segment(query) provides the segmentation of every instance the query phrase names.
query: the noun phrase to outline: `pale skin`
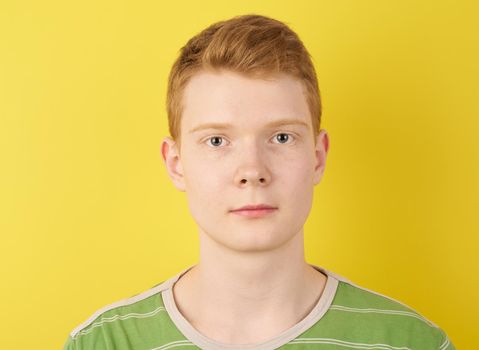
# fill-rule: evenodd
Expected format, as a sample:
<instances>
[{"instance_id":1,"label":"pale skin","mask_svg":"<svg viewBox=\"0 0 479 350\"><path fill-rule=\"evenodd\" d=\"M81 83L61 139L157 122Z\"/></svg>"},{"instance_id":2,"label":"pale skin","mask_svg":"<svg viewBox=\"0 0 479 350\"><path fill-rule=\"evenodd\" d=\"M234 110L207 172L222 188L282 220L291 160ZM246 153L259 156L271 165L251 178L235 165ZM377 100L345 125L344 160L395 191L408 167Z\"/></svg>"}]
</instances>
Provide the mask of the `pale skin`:
<instances>
[{"instance_id":1,"label":"pale skin","mask_svg":"<svg viewBox=\"0 0 479 350\"><path fill-rule=\"evenodd\" d=\"M328 134L322 129L318 135L313 135L311 118L301 82L290 76L280 75L269 81L249 78L231 71L203 72L194 75L185 88L184 107L181 123L181 151L171 137L166 137L161 143L161 153L169 175L178 190L186 192L191 213L198 226L200 243L200 261L178 280L173 289L174 298L179 310L195 329L209 338L222 343L248 345L261 343L290 328L300 321L313 309L323 292L327 277L310 266L304 259L304 235L303 226L311 209L314 186L319 183L323 175L329 144ZM272 214L259 218L247 218L229 212L247 204L268 204L278 208ZM228 123L232 125L229 129L206 129L190 133L193 128L207 123ZM269 123L285 119L291 119L305 123L270 127Z\"/></svg>"}]
</instances>

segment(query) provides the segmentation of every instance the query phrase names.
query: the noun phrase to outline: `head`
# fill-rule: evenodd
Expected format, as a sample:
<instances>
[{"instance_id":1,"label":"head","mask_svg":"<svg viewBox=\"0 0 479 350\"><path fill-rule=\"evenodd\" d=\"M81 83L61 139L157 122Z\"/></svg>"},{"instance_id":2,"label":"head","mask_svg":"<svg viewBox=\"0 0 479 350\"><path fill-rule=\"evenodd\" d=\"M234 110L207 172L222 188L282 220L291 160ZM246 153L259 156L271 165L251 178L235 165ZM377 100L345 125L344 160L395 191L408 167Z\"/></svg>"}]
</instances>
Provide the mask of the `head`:
<instances>
[{"instance_id":1,"label":"head","mask_svg":"<svg viewBox=\"0 0 479 350\"><path fill-rule=\"evenodd\" d=\"M297 35L282 22L260 15L244 15L213 24L188 41L173 66L169 78L167 96L167 110L171 137L164 138L161 151L169 174L178 189L187 193L190 210L202 233L226 247L239 251L253 251L270 250L284 243L300 232L311 208L314 186L319 183L323 173L329 144L327 132L320 129L321 106L316 74L310 57ZM230 211L249 204L267 204L277 208L271 214L260 218L249 218L235 214ZM202 128L207 124L224 124L221 128Z\"/></svg>"}]
</instances>

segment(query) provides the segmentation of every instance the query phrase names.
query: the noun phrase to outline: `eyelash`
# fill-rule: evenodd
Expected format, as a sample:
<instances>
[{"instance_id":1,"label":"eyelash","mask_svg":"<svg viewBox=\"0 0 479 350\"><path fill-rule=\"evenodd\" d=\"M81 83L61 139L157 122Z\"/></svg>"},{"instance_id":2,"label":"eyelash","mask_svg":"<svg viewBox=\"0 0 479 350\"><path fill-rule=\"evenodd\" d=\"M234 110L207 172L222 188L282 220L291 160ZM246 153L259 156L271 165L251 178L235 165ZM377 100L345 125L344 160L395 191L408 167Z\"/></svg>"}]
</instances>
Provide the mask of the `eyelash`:
<instances>
[{"instance_id":1,"label":"eyelash","mask_svg":"<svg viewBox=\"0 0 479 350\"><path fill-rule=\"evenodd\" d=\"M277 136L278 135L284 134L290 136L288 137L293 137L294 140L295 136L295 135L291 133L281 132L274 134L273 138ZM220 135L214 135L209 137L203 142L203 143L208 141L215 137L219 137L224 139L224 137ZM219 146L209 146L212 148L222 148ZM278 143L281 144L288 144L286 143Z\"/></svg>"}]
</instances>

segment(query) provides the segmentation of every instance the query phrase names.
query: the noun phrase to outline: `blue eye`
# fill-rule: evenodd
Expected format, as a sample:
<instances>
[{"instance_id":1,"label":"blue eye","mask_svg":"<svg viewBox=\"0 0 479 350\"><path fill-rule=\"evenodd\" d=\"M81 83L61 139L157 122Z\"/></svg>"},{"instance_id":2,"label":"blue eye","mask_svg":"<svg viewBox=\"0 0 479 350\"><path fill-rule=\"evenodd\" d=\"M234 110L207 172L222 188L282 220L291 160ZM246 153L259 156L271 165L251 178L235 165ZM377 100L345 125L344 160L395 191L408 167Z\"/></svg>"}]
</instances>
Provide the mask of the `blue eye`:
<instances>
[{"instance_id":1,"label":"blue eye","mask_svg":"<svg viewBox=\"0 0 479 350\"><path fill-rule=\"evenodd\" d=\"M216 135L211 137L210 137L206 140L207 144L210 140L214 140L208 145L212 145L213 148L219 148L219 147L223 142L222 143L223 137L221 136ZM279 133L275 135L276 139L278 140L280 144L286 144L292 135L293 134L287 133ZM278 137L278 136L283 136L279 138Z\"/></svg>"},{"instance_id":2,"label":"blue eye","mask_svg":"<svg viewBox=\"0 0 479 350\"><path fill-rule=\"evenodd\" d=\"M277 135L276 133L276 139L279 140L279 138L277 136L281 135L285 135L286 137L286 141L289 140L289 139L291 135L292 134L286 133L278 133ZM284 137L280 138L284 140ZM279 143L283 143L285 142L281 142Z\"/></svg>"},{"instance_id":3,"label":"blue eye","mask_svg":"<svg viewBox=\"0 0 479 350\"><path fill-rule=\"evenodd\" d=\"M222 137L220 136L214 136L209 138L205 141L214 140L222 140ZM218 145L216 141L214 144L217 144L213 147L216 148L217 148L216 145ZM222 143L221 141L220 144Z\"/></svg>"}]
</instances>

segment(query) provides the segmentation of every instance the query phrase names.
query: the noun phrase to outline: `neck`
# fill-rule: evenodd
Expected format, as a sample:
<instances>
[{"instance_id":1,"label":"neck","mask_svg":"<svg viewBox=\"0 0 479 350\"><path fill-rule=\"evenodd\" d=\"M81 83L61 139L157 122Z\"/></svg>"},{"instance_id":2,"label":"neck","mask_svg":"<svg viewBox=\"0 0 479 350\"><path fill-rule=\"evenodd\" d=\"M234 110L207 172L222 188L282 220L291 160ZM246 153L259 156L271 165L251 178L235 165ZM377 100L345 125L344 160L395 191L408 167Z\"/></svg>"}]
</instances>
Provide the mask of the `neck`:
<instances>
[{"instance_id":1,"label":"neck","mask_svg":"<svg viewBox=\"0 0 479 350\"><path fill-rule=\"evenodd\" d=\"M232 342L235 338L234 334L242 334L241 340L245 341L244 334L254 334L255 329L260 329L263 336L273 336L297 323L308 314L318 301L327 278L304 261L304 251L303 230L283 245L273 250L257 252L233 252L220 245L204 233L200 232L200 262L184 275L176 284L178 300L183 300L183 305L179 302L179 308L187 319L198 329L211 336ZM230 329L227 336L216 333L218 328ZM264 329L267 324L270 331Z\"/></svg>"},{"instance_id":2,"label":"neck","mask_svg":"<svg viewBox=\"0 0 479 350\"><path fill-rule=\"evenodd\" d=\"M299 286L304 285L305 272L309 265L304 261L304 249L303 232L301 231L280 247L267 251L240 252L225 248L200 230L200 261L197 266L198 286L203 292L211 292L218 296L223 296L228 299L241 303L245 302L249 304L256 302L264 303L264 299L270 299L293 294L299 291Z\"/></svg>"}]
</instances>

